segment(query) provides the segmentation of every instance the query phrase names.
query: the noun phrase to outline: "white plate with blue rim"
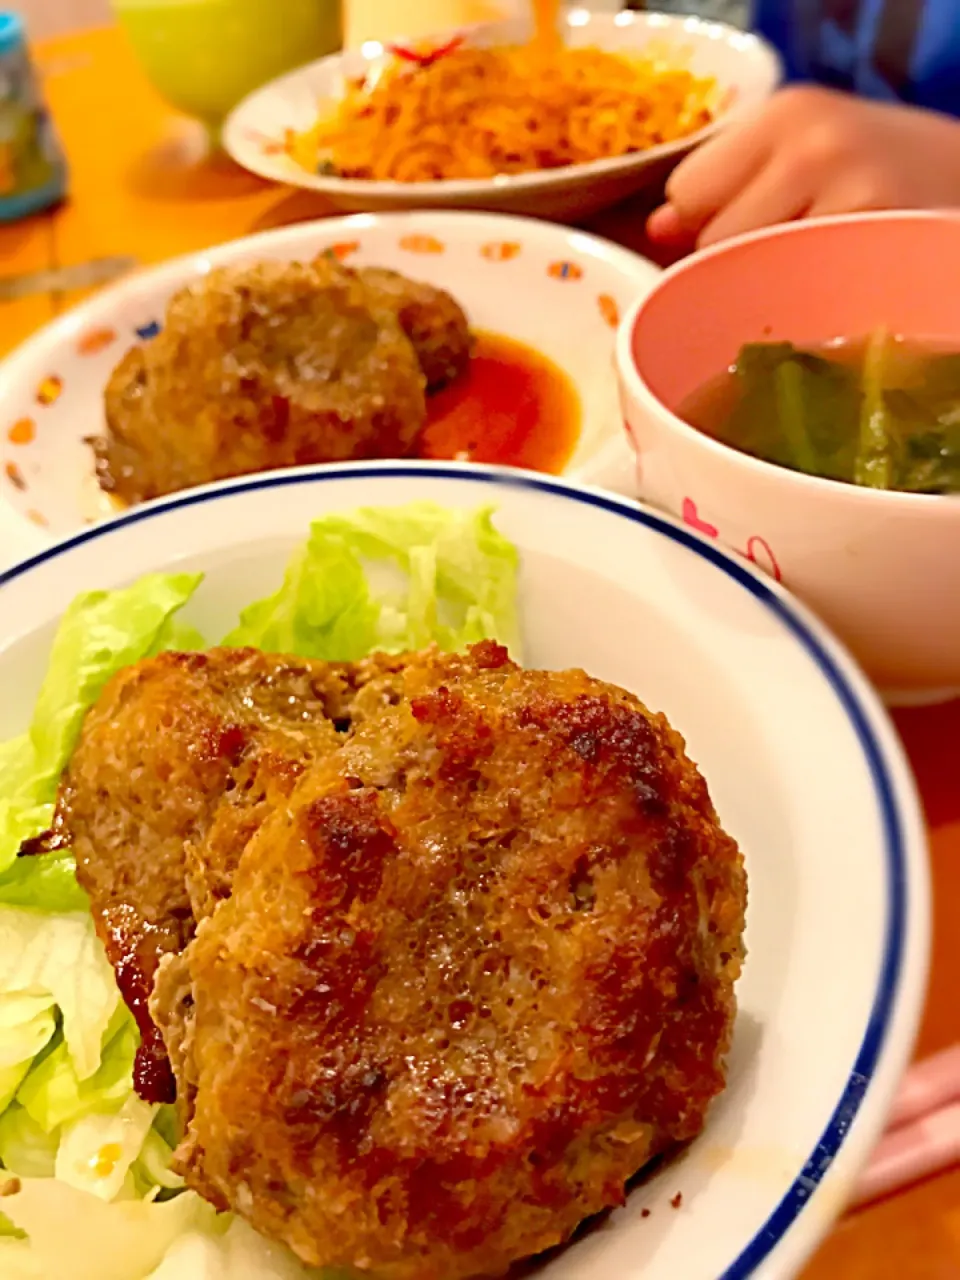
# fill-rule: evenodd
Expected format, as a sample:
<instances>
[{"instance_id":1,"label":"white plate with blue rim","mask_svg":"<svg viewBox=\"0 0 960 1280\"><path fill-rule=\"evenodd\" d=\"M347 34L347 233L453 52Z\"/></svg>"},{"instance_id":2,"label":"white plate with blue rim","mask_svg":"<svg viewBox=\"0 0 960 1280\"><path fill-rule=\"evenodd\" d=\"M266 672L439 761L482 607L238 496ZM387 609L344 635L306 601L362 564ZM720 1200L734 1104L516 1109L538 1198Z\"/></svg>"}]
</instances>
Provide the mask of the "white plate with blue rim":
<instances>
[{"instance_id":1,"label":"white plate with blue rim","mask_svg":"<svg viewBox=\"0 0 960 1280\"><path fill-rule=\"evenodd\" d=\"M748 956L738 988L739 1008L725 1091L712 1106L702 1136L631 1189L626 1203L541 1265L550 1280L737 1280L794 1276L843 1208L877 1139L913 1042L924 992L930 938L925 835L918 798L900 744L880 703L851 659L806 609L747 564L669 519L614 496L549 479L480 468L398 463L279 473L194 491L133 510L44 550L0 576L0 742L24 730L45 668L56 618L77 590L122 585L151 570L202 569L207 575L186 617L208 635L226 630L243 604L277 585L287 556L319 514L426 499L459 509L493 504L497 525L521 550L520 607L527 666L578 667L623 685L671 719L706 778L721 819L743 848L749 877Z\"/></svg>"}]
</instances>

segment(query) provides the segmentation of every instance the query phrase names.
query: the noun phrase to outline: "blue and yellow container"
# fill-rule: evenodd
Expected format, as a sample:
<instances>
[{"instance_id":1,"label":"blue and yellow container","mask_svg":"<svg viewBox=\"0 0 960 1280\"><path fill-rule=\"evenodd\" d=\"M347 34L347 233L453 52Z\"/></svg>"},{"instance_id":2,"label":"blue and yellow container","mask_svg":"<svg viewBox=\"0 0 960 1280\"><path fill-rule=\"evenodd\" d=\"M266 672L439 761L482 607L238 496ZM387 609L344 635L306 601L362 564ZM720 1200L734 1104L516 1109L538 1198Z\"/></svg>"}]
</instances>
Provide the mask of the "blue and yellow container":
<instances>
[{"instance_id":1,"label":"blue and yellow container","mask_svg":"<svg viewBox=\"0 0 960 1280\"><path fill-rule=\"evenodd\" d=\"M50 207L62 199L66 192L66 165L27 50L23 24L16 13L0 11L0 222L10 221Z\"/></svg>"}]
</instances>

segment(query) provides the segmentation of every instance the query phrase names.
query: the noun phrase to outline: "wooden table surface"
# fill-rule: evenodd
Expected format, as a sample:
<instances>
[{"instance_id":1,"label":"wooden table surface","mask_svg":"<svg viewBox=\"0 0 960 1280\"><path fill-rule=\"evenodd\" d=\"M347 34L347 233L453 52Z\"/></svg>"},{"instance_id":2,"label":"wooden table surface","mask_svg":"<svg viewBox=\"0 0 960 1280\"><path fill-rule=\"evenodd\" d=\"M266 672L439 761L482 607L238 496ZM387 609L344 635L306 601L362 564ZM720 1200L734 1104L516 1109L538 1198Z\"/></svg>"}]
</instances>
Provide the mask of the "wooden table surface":
<instances>
[{"instance_id":1,"label":"wooden table surface","mask_svg":"<svg viewBox=\"0 0 960 1280\"><path fill-rule=\"evenodd\" d=\"M119 32L104 27L42 42L34 52L71 166L69 202L56 212L0 228L0 274L11 275L123 254L150 263L252 232L328 212L317 197L268 185L223 161L205 157L198 128L170 113L145 82ZM931 831L936 917L931 986L917 1052L926 1055L960 1038L960 709L959 704L898 713L896 719L921 786ZM960 1275L960 1168L843 1219L804 1274L803 1280L949 1280ZM496 6L480 0L390 0L392 31L439 28L463 17L482 19ZM0 355L80 296L48 294L0 305ZM625 207L598 219L596 229L634 247L642 248L642 209ZM353 0L348 29L351 39L383 34L383 0Z\"/></svg>"}]
</instances>

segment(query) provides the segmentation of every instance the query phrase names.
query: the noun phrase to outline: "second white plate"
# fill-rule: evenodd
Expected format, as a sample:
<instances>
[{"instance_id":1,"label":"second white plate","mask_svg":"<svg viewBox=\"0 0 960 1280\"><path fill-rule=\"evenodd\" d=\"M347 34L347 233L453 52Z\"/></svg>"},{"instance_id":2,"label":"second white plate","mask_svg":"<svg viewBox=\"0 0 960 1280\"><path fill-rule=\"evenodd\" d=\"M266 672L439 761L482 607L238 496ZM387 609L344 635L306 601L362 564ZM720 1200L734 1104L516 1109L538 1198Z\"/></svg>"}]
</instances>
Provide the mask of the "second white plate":
<instances>
[{"instance_id":1,"label":"second white plate","mask_svg":"<svg viewBox=\"0 0 960 1280\"><path fill-rule=\"evenodd\" d=\"M476 213L420 212L321 220L242 239L130 276L45 328L0 364L0 499L19 519L0 521L0 564L20 558L45 539L63 535L112 512L95 485L92 453L84 439L104 430L103 390L111 372L129 346L157 331L172 293L219 265L260 259L307 260L326 249L350 265L383 265L448 289L463 306L473 327L501 333L535 347L565 370L575 387L582 407L582 433L565 475L626 490L632 485L632 465L621 423L613 361L616 324L625 307L652 288L660 269L631 252L590 235L536 221Z\"/></svg>"}]
</instances>

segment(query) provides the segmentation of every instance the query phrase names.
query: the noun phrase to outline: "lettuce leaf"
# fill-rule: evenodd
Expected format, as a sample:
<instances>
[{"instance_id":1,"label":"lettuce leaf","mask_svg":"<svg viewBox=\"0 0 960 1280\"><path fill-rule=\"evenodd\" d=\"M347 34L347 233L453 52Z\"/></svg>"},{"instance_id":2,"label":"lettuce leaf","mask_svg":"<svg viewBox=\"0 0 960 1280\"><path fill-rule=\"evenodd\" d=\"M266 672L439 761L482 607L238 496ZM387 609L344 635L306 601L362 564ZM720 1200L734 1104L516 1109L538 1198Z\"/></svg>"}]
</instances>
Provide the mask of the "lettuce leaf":
<instances>
[{"instance_id":1,"label":"lettuce leaf","mask_svg":"<svg viewBox=\"0 0 960 1280\"><path fill-rule=\"evenodd\" d=\"M217 1231L215 1211L194 1193L187 1193L161 1203L130 1200L105 1201L55 1178L24 1179L16 1193L3 1197L3 1213L15 1227L26 1233L30 1241L17 1244L0 1241L0 1268L11 1262L11 1268L0 1271L3 1276L37 1274L45 1280L143 1280L159 1265L175 1240L193 1230ZM22 1271L13 1271L12 1264L16 1258Z\"/></svg>"},{"instance_id":2,"label":"lettuce leaf","mask_svg":"<svg viewBox=\"0 0 960 1280\"><path fill-rule=\"evenodd\" d=\"M131 1167L138 1158L152 1124L156 1108L148 1104L131 1092L119 1109L111 1112L93 1111L64 1126L56 1155L55 1176L70 1185L108 1201L113 1200L121 1191Z\"/></svg>"},{"instance_id":3,"label":"lettuce leaf","mask_svg":"<svg viewBox=\"0 0 960 1280\"><path fill-rule=\"evenodd\" d=\"M177 1240L169 1250L160 1266L149 1275L148 1280L222 1280L322 1280L338 1280L338 1273L328 1269L321 1271L307 1267L298 1260L289 1249L266 1240L240 1219L223 1216L213 1230L196 1230Z\"/></svg>"},{"instance_id":4,"label":"lettuce leaf","mask_svg":"<svg viewBox=\"0 0 960 1280\"><path fill-rule=\"evenodd\" d=\"M306 1268L288 1249L266 1240L241 1220L216 1212L192 1191L163 1202L116 1200L110 1203L54 1179L23 1178L19 1192L2 1200L10 1228L27 1233L28 1241L0 1240L0 1274L7 1280L186 1280L321 1280L341 1280L340 1273Z\"/></svg>"},{"instance_id":5,"label":"lettuce leaf","mask_svg":"<svg viewBox=\"0 0 960 1280\"><path fill-rule=\"evenodd\" d=\"M121 1000L115 979L89 913L46 914L5 906L0 909L0 999L15 996L47 997L48 1005L58 1007L62 1021L64 1043L79 1081L89 1078L100 1065L102 1038ZM0 1017L0 1063L4 1062L6 1034Z\"/></svg>"},{"instance_id":6,"label":"lettuce leaf","mask_svg":"<svg viewBox=\"0 0 960 1280\"><path fill-rule=\"evenodd\" d=\"M0 994L0 1068L6 1068L28 1059L32 1060L43 1048L52 1037L57 1026L53 1015L54 998L47 992L10 991Z\"/></svg>"},{"instance_id":7,"label":"lettuce leaf","mask_svg":"<svg viewBox=\"0 0 960 1280\"><path fill-rule=\"evenodd\" d=\"M202 580L202 574L152 575L140 579L130 587L109 591L91 591L76 597L63 615L52 650L48 673L39 695L29 733L36 771L45 779L57 779L76 741L84 715L99 695L107 680L117 671L149 653L164 636L172 615L188 601Z\"/></svg>"},{"instance_id":8,"label":"lettuce leaf","mask_svg":"<svg viewBox=\"0 0 960 1280\"><path fill-rule=\"evenodd\" d=\"M8 1067L0 1067L0 1109L8 1107L14 1099L21 1084L31 1068L31 1059L25 1059ZM2 1119L2 1111L0 1111L0 1119Z\"/></svg>"},{"instance_id":9,"label":"lettuce leaf","mask_svg":"<svg viewBox=\"0 0 960 1280\"><path fill-rule=\"evenodd\" d=\"M21 1105L14 1103L0 1117L0 1160L9 1172L20 1177L54 1177L59 1139L43 1130Z\"/></svg>"},{"instance_id":10,"label":"lettuce leaf","mask_svg":"<svg viewBox=\"0 0 960 1280\"><path fill-rule=\"evenodd\" d=\"M154 1118L154 1126L147 1134L134 1168L135 1175L148 1187L156 1187L166 1190L180 1190L184 1185L184 1179L170 1169L170 1162L175 1143L169 1143L156 1126L162 1126L162 1118L158 1116Z\"/></svg>"},{"instance_id":11,"label":"lettuce leaf","mask_svg":"<svg viewBox=\"0 0 960 1280\"><path fill-rule=\"evenodd\" d=\"M53 644L48 669L27 734L0 746L0 873L12 866L22 841L42 831L49 823L58 780L75 744L85 714L112 675L151 652L171 636L171 618L191 598L203 575L189 574L148 575L129 587L108 591L93 591L80 594L65 610Z\"/></svg>"},{"instance_id":12,"label":"lettuce leaf","mask_svg":"<svg viewBox=\"0 0 960 1280\"><path fill-rule=\"evenodd\" d=\"M38 909L50 912L89 911L89 900L77 881L73 855L65 850L40 856L20 858L0 876L0 904Z\"/></svg>"},{"instance_id":13,"label":"lettuce leaf","mask_svg":"<svg viewBox=\"0 0 960 1280\"><path fill-rule=\"evenodd\" d=\"M34 1064L17 1092L17 1100L40 1127L48 1133L93 1111L117 1109L126 1099L133 1089L133 1068L139 1037L136 1027L125 1006L120 1006L107 1029L97 1070L84 1080L79 1078L66 1043L61 1039L55 1040L53 1049Z\"/></svg>"},{"instance_id":14,"label":"lettuce leaf","mask_svg":"<svg viewBox=\"0 0 960 1280\"><path fill-rule=\"evenodd\" d=\"M294 653L302 656L343 660L375 648L379 611L371 598L366 577L356 556L340 539L325 537L318 522L312 526L309 542L290 559L281 588L273 595L252 604L241 612L239 625L224 638L223 645L252 646L269 652Z\"/></svg>"},{"instance_id":15,"label":"lettuce leaf","mask_svg":"<svg viewBox=\"0 0 960 1280\"><path fill-rule=\"evenodd\" d=\"M9 992L0 994L0 1110L10 1104L37 1055L41 1053L55 1033L56 1025L53 997L48 993Z\"/></svg>"},{"instance_id":16,"label":"lettuce leaf","mask_svg":"<svg viewBox=\"0 0 960 1280\"><path fill-rule=\"evenodd\" d=\"M378 649L394 653L434 642L449 652L486 638L499 639L517 655L519 647L516 602L518 555L515 547L493 525L491 508L470 511L450 510L427 501L399 507L361 509L349 515L328 516L313 523L307 545L293 556L278 592L247 607L223 643L335 661L357 660Z\"/></svg>"},{"instance_id":17,"label":"lettuce leaf","mask_svg":"<svg viewBox=\"0 0 960 1280\"><path fill-rule=\"evenodd\" d=\"M23 840L44 830L51 819L53 792L47 793L36 770L32 745L28 734L24 734L0 746L0 873L10 867Z\"/></svg>"}]
</instances>

